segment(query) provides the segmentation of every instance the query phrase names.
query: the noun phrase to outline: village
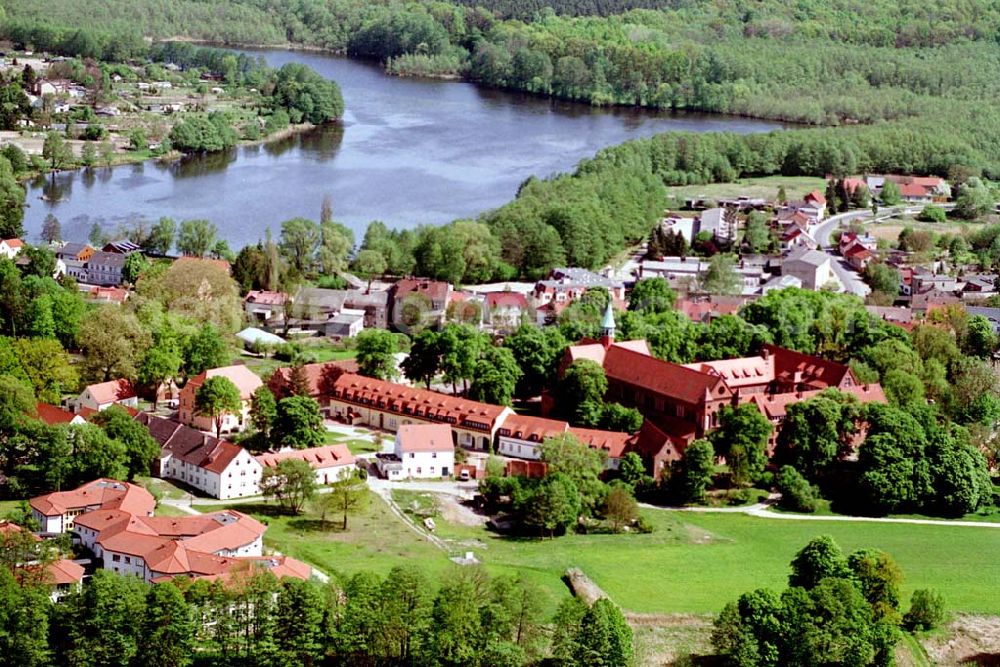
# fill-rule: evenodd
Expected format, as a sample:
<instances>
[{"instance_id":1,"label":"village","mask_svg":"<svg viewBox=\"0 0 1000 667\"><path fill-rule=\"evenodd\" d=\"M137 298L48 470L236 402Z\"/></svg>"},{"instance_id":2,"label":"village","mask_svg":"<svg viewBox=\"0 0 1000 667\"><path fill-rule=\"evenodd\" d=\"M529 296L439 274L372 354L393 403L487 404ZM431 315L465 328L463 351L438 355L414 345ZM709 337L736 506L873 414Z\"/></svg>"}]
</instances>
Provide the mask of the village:
<instances>
[{"instance_id":1,"label":"village","mask_svg":"<svg viewBox=\"0 0 1000 667\"><path fill-rule=\"evenodd\" d=\"M632 291L642 281L659 280L679 295L673 309L696 326L735 315L749 303L783 289L848 293L870 275L865 271L874 261L892 267L900 283L889 304L865 306L872 317L908 332L939 310L959 306L988 320L995 335L1000 309L983 305L995 292L996 275L979 266L934 260L927 269L910 261L916 254L881 243L869 232L888 218L917 214L923 205L948 205L949 189L943 180L888 177L831 180L831 188L878 189L900 180L902 201L888 212L865 200L863 208L836 212L822 192L810 191L800 200L776 203L753 199L685 202L691 217L668 215L627 265L598 273L579 268L558 268L540 282L463 286L416 278L362 280L345 273L346 290L304 286L293 293L250 289L243 296L242 362L143 387L128 377L92 384L59 406L38 402L35 415L47 425L86 424L109 408L122 409L147 431L159 449L151 475L177 487L188 500L184 510L173 500L164 505L131 480L95 479L78 488L31 498L30 509L41 537L72 534L75 557L53 561L53 600L75 588L97 567L157 582L176 577L217 578L260 567L290 577L328 576L310 564L265 547L266 525L233 507L203 513L193 509L200 499L243 502L283 496L279 487L293 485L288 461L313 471L309 494L381 479L390 483L378 494L398 510L391 487L421 480L452 480L445 493L474 498L478 483L492 474L539 479L547 475L546 443L564 438L599 453L604 477L614 478L638 462L653 484L676 474L688 447L723 427L726 412L747 405L769 425L765 455L773 457L790 406L836 391L860 405L888 402L883 388L845 364L768 343L749 356L679 364L655 357L645 339L620 340L616 318L635 307ZM383 378L365 376L350 352L340 360L259 368L255 365L291 342L320 342L350 351L366 330L401 331L415 337L457 321L501 340L525 327L554 327L596 291L607 295L596 337L571 342L559 356L556 378L564 378L579 361L597 366L608 381L602 400L637 411L641 426L628 430L582 427L565 420L557 387L546 388L533 401L504 405L472 400L444 381L420 388L407 370L406 352L391 353L392 371ZM52 243L56 278L71 277L87 300L122 308L134 293L125 268L144 248L129 241L112 241L98 249L86 243ZM304 427L322 430L306 447L275 444L253 454L238 443L242 434L261 428L254 412L263 391L276 402L297 396L309 402L316 417ZM741 252L730 277L712 284L714 254L692 255L702 246L737 247L764 211L774 254ZM208 408L203 388L221 383L233 389L235 405ZM22 265L29 257L20 238L0 241L0 255ZM166 261L231 271L226 260L183 257ZM865 439L863 419L851 437L854 448ZM434 521L414 525L433 539ZM659 253L662 248L681 248L674 256ZM462 557L479 562L473 550ZM155 515L164 506L171 515Z\"/></svg>"}]
</instances>

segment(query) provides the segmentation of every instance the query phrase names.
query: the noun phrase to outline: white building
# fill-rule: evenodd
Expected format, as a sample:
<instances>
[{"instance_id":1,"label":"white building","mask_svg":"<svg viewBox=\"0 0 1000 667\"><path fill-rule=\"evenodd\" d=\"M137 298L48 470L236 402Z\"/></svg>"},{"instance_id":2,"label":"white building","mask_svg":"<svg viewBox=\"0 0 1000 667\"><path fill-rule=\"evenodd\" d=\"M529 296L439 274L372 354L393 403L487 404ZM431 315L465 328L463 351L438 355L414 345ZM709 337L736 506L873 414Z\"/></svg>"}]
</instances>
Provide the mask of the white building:
<instances>
[{"instance_id":1,"label":"white building","mask_svg":"<svg viewBox=\"0 0 1000 667\"><path fill-rule=\"evenodd\" d=\"M4 239L0 240L0 256L9 259L15 258L20 252L23 247L23 240L14 238L12 239Z\"/></svg>"},{"instance_id":2,"label":"white building","mask_svg":"<svg viewBox=\"0 0 1000 667\"><path fill-rule=\"evenodd\" d=\"M69 491L59 491L30 499L33 519L38 522L41 532L60 533L73 531L76 518L83 514L103 508L119 509L134 515L152 516L156 501L147 490L137 485L110 479L101 478Z\"/></svg>"},{"instance_id":3,"label":"white building","mask_svg":"<svg viewBox=\"0 0 1000 667\"><path fill-rule=\"evenodd\" d=\"M218 439L182 424L141 412L135 418L149 430L151 436L162 446L158 464L158 476L179 481L195 488L209 496L222 500L259 495L262 470L261 464L243 448L230 442Z\"/></svg>"},{"instance_id":4,"label":"white building","mask_svg":"<svg viewBox=\"0 0 1000 667\"><path fill-rule=\"evenodd\" d=\"M131 382L124 379L119 379L96 384L88 385L75 400L71 400L71 407L78 413L82 408L97 411L103 411L116 404L131 408L138 408L138 397Z\"/></svg>"},{"instance_id":5,"label":"white building","mask_svg":"<svg viewBox=\"0 0 1000 667\"><path fill-rule=\"evenodd\" d=\"M454 442L450 426L446 424L408 424L400 426L397 432L392 455L380 455L377 460L380 470L387 479L394 480L413 478L436 478L449 477L454 471Z\"/></svg>"},{"instance_id":6,"label":"white building","mask_svg":"<svg viewBox=\"0 0 1000 667\"><path fill-rule=\"evenodd\" d=\"M792 251L782 263L782 276L793 276L800 280L804 289L818 290L828 283L835 280L831 265L830 256L823 252L816 250L811 250L805 247L799 247Z\"/></svg>"}]
</instances>

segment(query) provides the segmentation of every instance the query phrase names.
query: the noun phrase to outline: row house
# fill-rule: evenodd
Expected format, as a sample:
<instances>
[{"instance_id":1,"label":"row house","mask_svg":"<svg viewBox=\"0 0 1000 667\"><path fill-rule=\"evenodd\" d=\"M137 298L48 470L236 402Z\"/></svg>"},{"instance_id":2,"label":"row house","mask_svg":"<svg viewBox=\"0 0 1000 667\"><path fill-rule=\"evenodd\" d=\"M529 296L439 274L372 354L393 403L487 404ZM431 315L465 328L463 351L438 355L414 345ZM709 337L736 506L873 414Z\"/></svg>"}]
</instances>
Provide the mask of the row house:
<instances>
[{"instance_id":1,"label":"row house","mask_svg":"<svg viewBox=\"0 0 1000 667\"><path fill-rule=\"evenodd\" d=\"M344 372L334 380L332 390L327 397L329 412L332 416L352 424L359 424L396 433L401 426L410 424L437 423L449 424L455 444L471 450L490 451L497 431L504 418L514 413L508 407L492 405L422 389L406 386Z\"/></svg>"},{"instance_id":2,"label":"row house","mask_svg":"<svg viewBox=\"0 0 1000 667\"><path fill-rule=\"evenodd\" d=\"M145 427L161 448L155 471L159 477L179 481L217 499L228 499L259 495L259 486L262 473L261 463L240 446L214 437L176 422L145 413L140 413L134 418Z\"/></svg>"},{"instance_id":3,"label":"row house","mask_svg":"<svg viewBox=\"0 0 1000 667\"><path fill-rule=\"evenodd\" d=\"M616 470L620 463L621 458L638 439L637 434L572 427L567 422L546 418L513 414L505 419L498 431L496 449L499 455L530 460L541 460L542 456L541 446L547 439L567 434L571 435L584 444L594 449L604 451L607 455L606 469Z\"/></svg>"},{"instance_id":4,"label":"row house","mask_svg":"<svg viewBox=\"0 0 1000 667\"><path fill-rule=\"evenodd\" d=\"M348 478L352 475L357 468L355 458L346 445L340 444L335 444L298 450L288 448L277 452L258 455L256 459L263 468L274 468L281 462L287 460L297 460L306 462L315 472L317 484L324 485Z\"/></svg>"}]
</instances>

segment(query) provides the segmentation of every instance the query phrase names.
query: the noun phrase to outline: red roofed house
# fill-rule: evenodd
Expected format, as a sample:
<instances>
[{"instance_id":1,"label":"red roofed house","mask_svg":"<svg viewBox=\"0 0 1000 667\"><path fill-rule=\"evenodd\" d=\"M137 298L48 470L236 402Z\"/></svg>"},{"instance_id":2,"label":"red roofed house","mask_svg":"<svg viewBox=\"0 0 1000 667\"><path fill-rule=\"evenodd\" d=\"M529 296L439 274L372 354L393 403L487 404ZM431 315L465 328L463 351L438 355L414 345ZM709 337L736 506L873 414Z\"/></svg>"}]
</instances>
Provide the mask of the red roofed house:
<instances>
[{"instance_id":1,"label":"red roofed house","mask_svg":"<svg viewBox=\"0 0 1000 667\"><path fill-rule=\"evenodd\" d=\"M624 453L637 442L637 436L629 433L571 427L567 422L538 417L513 414L506 417L497 433L497 454L507 456L531 460L538 460L542 458L541 445L545 440L565 434L570 434L589 447L605 451L608 456L606 467L610 470L616 470Z\"/></svg>"},{"instance_id":2,"label":"red roofed house","mask_svg":"<svg viewBox=\"0 0 1000 667\"><path fill-rule=\"evenodd\" d=\"M443 423L451 427L456 444L469 449L490 451L496 433L504 418L513 413L508 407L492 405L431 391L388 382L350 373L344 373L335 380L332 392L327 397L331 415L348 423L365 425L394 433L407 424Z\"/></svg>"},{"instance_id":3,"label":"red roofed house","mask_svg":"<svg viewBox=\"0 0 1000 667\"><path fill-rule=\"evenodd\" d=\"M526 295L517 292L506 291L502 292L490 292L485 295L484 316L484 322L495 330L504 331L513 331L519 327L524 316L529 313L529 308Z\"/></svg>"},{"instance_id":4,"label":"red roofed house","mask_svg":"<svg viewBox=\"0 0 1000 667\"><path fill-rule=\"evenodd\" d=\"M69 559L60 559L47 564L43 582L51 587L50 599L55 602L72 592L78 592L82 586L82 581L85 571L84 567ZM6 544L13 537L27 532L21 526L7 520L0 520L0 549L6 549ZM20 579L19 571L37 572L38 566L29 551L21 556L29 559L13 563L15 570L14 575ZM36 542L40 542L41 538L32 534L31 539Z\"/></svg>"},{"instance_id":5,"label":"red roofed house","mask_svg":"<svg viewBox=\"0 0 1000 667\"><path fill-rule=\"evenodd\" d=\"M253 496L260 493L259 485L262 472L261 464L242 447L170 420L140 412L135 418L139 423L143 424L161 447L156 473L159 477L177 480L197 489L214 498L225 499Z\"/></svg>"},{"instance_id":6,"label":"red roofed house","mask_svg":"<svg viewBox=\"0 0 1000 667\"><path fill-rule=\"evenodd\" d=\"M392 309L391 322L396 329L405 331L417 326L434 326L443 323L452 288L447 282L408 278L398 281L391 289Z\"/></svg>"},{"instance_id":7,"label":"red roofed house","mask_svg":"<svg viewBox=\"0 0 1000 667\"><path fill-rule=\"evenodd\" d=\"M70 532L74 529L74 520L82 514L103 508L108 509L119 509L131 514L151 516L157 502L147 490L134 484L101 478L88 483L74 490L56 492L30 499L30 504L33 518L38 522L41 532L55 533Z\"/></svg>"},{"instance_id":8,"label":"red roofed house","mask_svg":"<svg viewBox=\"0 0 1000 667\"><path fill-rule=\"evenodd\" d=\"M315 472L317 484L329 484L348 477L356 470L355 458L346 445L336 444L299 450L289 449L274 453L267 453L256 456L257 461L265 468L276 467L281 461L291 459L306 461Z\"/></svg>"},{"instance_id":9,"label":"red roofed house","mask_svg":"<svg viewBox=\"0 0 1000 667\"><path fill-rule=\"evenodd\" d=\"M130 381L124 379L120 379L87 386L73 403L74 411L79 412L82 408L86 408L97 411L102 411L116 404L133 408L138 408L138 397L134 387Z\"/></svg>"},{"instance_id":10,"label":"red roofed house","mask_svg":"<svg viewBox=\"0 0 1000 667\"><path fill-rule=\"evenodd\" d=\"M14 259L20 252L24 245L22 239L13 238L11 239L4 239L0 240L0 257L10 259Z\"/></svg>"},{"instance_id":11,"label":"red roofed house","mask_svg":"<svg viewBox=\"0 0 1000 667\"><path fill-rule=\"evenodd\" d=\"M454 442L451 428L446 424L408 424L398 427L392 455L381 454L376 460L381 473L389 480L413 478L440 478L450 476L454 470Z\"/></svg>"},{"instance_id":12,"label":"red roofed house","mask_svg":"<svg viewBox=\"0 0 1000 667\"><path fill-rule=\"evenodd\" d=\"M221 432L240 432L248 422L250 404L253 392L263 384L262 380L245 365L233 365L208 370L190 379L180 391L178 419L182 423L204 431L215 431L214 420L210 417L196 414L195 400L197 391L204 383L206 379L214 377L224 377L232 381L239 391L242 406L239 414L225 414L222 418Z\"/></svg>"},{"instance_id":13,"label":"red roofed house","mask_svg":"<svg viewBox=\"0 0 1000 667\"><path fill-rule=\"evenodd\" d=\"M864 270L867 266L874 258L873 253L857 242L850 245L842 254L847 261L855 270L860 272Z\"/></svg>"},{"instance_id":14,"label":"red roofed house","mask_svg":"<svg viewBox=\"0 0 1000 667\"><path fill-rule=\"evenodd\" d=\"M244 299L244 309L249 321L261 324L271 324L284 322L285 317L285 306L289 299L288 294L283 292L258 290L250 290Z\"/></svg>"},{"instance_id":15,"label":"red roofed house","mask_svg":"<svg viewBox=\"0 0 1000 667\"><path fill-rule=\"evenodd\" d=\"M59 424L69 424L78 425L87 423L85 418L79 414L75 414L63 408L40 402L36 402L36 415L39 420L51 426Z\"/></svg>"}]
</instances>

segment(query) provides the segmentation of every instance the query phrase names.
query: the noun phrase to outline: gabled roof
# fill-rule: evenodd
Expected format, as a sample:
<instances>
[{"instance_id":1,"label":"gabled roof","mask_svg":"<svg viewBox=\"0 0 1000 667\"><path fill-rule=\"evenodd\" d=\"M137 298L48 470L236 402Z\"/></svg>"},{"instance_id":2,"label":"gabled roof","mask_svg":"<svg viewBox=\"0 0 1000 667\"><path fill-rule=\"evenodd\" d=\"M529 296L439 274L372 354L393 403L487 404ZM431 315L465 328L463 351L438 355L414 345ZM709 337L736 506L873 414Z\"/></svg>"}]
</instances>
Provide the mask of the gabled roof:
<instances>
[{"instance_id":1,"label":"gabled roof","mask_svg":"<svg viewBox=\"0 0 1000 667\"><path fill-rule=\"evenodd\" d=\"M357 362L353 359L342 360L318 363L305 364L301 367L309 387L309 394L313 399L333 393L335 380L345 373L356 373L358 369ZM292 367L283 367L275 370L268 381L268 387L277 398L284 398L291 394L291 379Z\"/></svg>"},{"instance_id":2,"label":"gabled roof","mask_svg":"<svg viewBox=\"0 0 1000 667\"><path fill-rule=\"evenodd\" d=\"M131 381L124 379L120 379L89 385L84 390L89 391L91 395L98 404L109 404L136 397L137 395Z\"/></svg>"},{"instance_id":3,"label":"gabled roof","mask_svg":"<svg viewBox=\"0 0 1000 667\"><path fill-rule=\"evenodd\" d=\"M397 434L401 451L405 453L410 452L449 452L454 450L454 441L450 426L443 424L406 424L399 427Z\"/></svg>"},{"instance_id":4,"label":"gabled roof","mask_svg":"<svg viewBox=\"0 0 1000 667\"><path fill-rule=\"evenodd\" d=\"M856 381L852 372L848 366L832 361L769 344L765 344L762 349L764 353L768 353L774 357L775 376L779 380L790 381L799 373L802 381L816 388L837 387L848 377Z\"/></svg>"},{"instance_id":5,"label":"gabled roof","mask_svg":"<svg viewBox=\"0 0 1000 667\"><path fill-rule=\"evenodd\" d=\"M225 440L221 440L195 429L170 420L145 413L139 413L135 419L146 427L150 434L161 446L161 458L168 455L210 472L221 473L245 450L241 447Z\"/></svg>"},{"instance_id":6,"label":"gabled roof","mask_svg":"<svg viewBox=\"0 0 1000 667\"><path fill-rule=\"evenodd\" d=\"M506 291L508 292L490 292L485 295L485 304L487 309L491 310L502 307L509 308L517 308L526 309L528 305L526 296L518 292Z\"/></svg>"},{"instance_id":7,"label":"gabled roof","mask_svg":"<svg viewBox=\"0 0 1000 667\"><path fill-rule=\"evenodd\" d=\"M510 437L531 442L542 442L546 439L560 435L566 432L569 426L566 422L552 419L515 414L506 417L497 433L503 437Z\"/></svg>"},{"instance_id":8,"label":"gabled roof","mask_svg":"<svg viewBox=\"0 0 1000 667\"><path fill-rule=\"evenodd\" d=\"M283 305L288 299L288 295L284 292L260 290L249 290L243 302L266 305Z\"/></svg>"},{"instance_id":9,"label":"gabled roof","mask_svg":"<svg viewBox=\"0 0 1000 667\"><path fill-rule=\"evenodd\" d=\"M607 352L604 365L607 378L645 388L653 392L674 398L683 402L694 405L708 399L726 398L732 396L732 392L721 377L706 374L616 345L612 345Z\"/></svg>"},{"instance_id":10,"label":"gabled roof","mask_svg":"<svg viewBox=\"0 0 1000 667\"><path fill-rule=\"evenodd\" d=\"M68 559L59 559L49 564L47 568L49 583L56 585L72 585L82 581L85 571L84 567Z\"/></svg>"},{"instance_id":11,"label":"gabled roof","mask_svg":"<svg viewBox=\"0 0 1000 667\"><path fill-rule=\"evenodd\" d=\"M36 402L36 415L39 420L49 425L53 425L65 423L72 423L78 416L69 411L62 408L41 402Z\"/></svg>"},{"instance_id":12,"label":"gabled roof","mask_svg":"<svg viewBox=\"0 0 1000 667\"><path fill-rule=\"evenodd\" d=\"M758 394L754 395L751 400L766 418L776 420L783 420L786 415L788 406L814 397L820 394L823 390L810 390L812 391L792 392L772 395ZM856 385L839 389L843 393L854 395L863 403L875 402L886 403L886 398L879 383L865 385Z\"/></svg>"},{"instance_id":13,"label":"gabled roof","mask_svg":"<svg viewBox=\"0 0 1000 667\"><path fill-rule=\"evenodd\" d=\"M263 385L262 379L244 365L231 365L207 370L189 380L182 391L189 392L196 392L208 378L217 377L224 377L232 381L239 391L241 400L245 401L249 400L256 389Z\"/></svg>"},{"instance_id":14,"label":"gabled roof","mask_svg":"<svg viewBox=\"0 0 1000 667\"><path fill-rule=\"evenodd\" d=\"M503 406L497 406L417 388L388 382L350 373L344 373L336 379L331 397L345 402L368 406L378 409L429 421L447 422L458 427L485 432L491 431L498 418L510 409Z\"/></svg>"},{"instance_id":15,"label":"gabled roof","mask_svg":"<svg viewBox=\"0 0 1000 667\"><path fill-rule=\"evenodd\" d=\"M821 205L825 205L827 200L825 198L824 194L817 190L813 190L805 195L804 200L808 202L809 201L813 201Z\"/></svg>"},{"instance_id":16,"label":"gabled roof","mask_svg":"<svg viewBox=\"0 0 1000 667\"><path fill-rule=\"evenodd\" d=\"M264 453L255 458L265 467L275 467L280 461L291 459L306 461L314 469L321 469L338 466L347 466L354 465L356 459L347 446L343 444L330 445L299 450L289 450L273 453Z\"/></svg>"},{"instance_id":17,"label":"gabled roof","mask_svg":"<svg viewBox=\"0 0 1000 667\"><path fill-rule=\"evenodd\" d=\"M396 299L400 299L412 294L421 294L425 295L433 301L445 301L451 289L451 285L446 282L423 279L413 279L407 278L398 281L394 286L394 294Z\"/></svg>"},{"instance_id":18,"label":"gabled roof","mask_svg":"<svg viewBox=\"0 0 1000 667\"><path fill-rule=\"evenodd\" d=\"M570 427L567 431L583 443L594 449L605 451L609 458L621 458L627 449L636 439L633 434L576 427Z\"/></svg>"}]
</instances>

